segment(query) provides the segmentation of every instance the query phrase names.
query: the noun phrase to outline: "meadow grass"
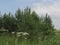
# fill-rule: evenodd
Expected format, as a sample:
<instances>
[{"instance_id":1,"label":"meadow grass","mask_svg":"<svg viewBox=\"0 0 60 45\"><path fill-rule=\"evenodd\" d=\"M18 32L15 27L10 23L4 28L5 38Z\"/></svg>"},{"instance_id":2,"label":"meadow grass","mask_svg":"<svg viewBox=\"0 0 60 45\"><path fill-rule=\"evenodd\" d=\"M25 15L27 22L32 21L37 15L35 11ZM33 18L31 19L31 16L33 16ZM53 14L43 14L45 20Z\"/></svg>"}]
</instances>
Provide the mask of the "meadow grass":
<instances>
[{"instance_id":1,"label":"meadow grass","mask_svg":"<svg viewBox=\"0 0 60 45\"><path fill-rule=\"evenodd\" d=\"M27 39L21 39L17 37L13 36L5 35L1 36L0 37L0 45L60 45L60 39L59 35L57 35L54 37L53 38L41 41L42 40L38 40L38 42L35 40L31 42Z\"/></svg>"}]
</instances>

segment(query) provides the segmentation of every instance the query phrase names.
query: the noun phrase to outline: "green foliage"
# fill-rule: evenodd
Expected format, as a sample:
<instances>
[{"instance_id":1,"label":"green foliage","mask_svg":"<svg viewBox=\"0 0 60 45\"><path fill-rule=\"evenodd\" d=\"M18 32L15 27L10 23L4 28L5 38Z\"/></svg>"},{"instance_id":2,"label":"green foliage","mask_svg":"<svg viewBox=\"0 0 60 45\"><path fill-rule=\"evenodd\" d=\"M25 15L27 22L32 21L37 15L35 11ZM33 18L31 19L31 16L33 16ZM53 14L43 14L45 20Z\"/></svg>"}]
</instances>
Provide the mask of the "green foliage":
<instances>
[{"instance_id":1,"label":"green foliage","mask_svg":"<svg viewBox=\"0 0 60 45\"><path fill-rule=\"evenodd\" d=\"M5 13L3 17L4 23L4 28L11 32L12 31L16 31L16 26L17 28L16 24L16 20L13 15L10 14L12 13L7 14Z\"/></svg>"},{"instance_id":2,"label":"green foliage","mask_svg":"<svg viewBox=\"0 0 60 45\"><path fill-rule=\"evenodd\" d=\"M31 41L35 39L38 40L38 38L42 37L43 41L47 35L47 37L50 35L54 34L54 28L52 24L52 19L51 21L50 15L49 17L46 13L46 16L39 17L36 13L35 11L31 11L31 9L27 7L28 8L25 8L22 12L19 8L16 12L15 15L10 14L12 13L6 14L6 13L1 17L0 18L0 28L3 27L11 33L13 31L18 32L16 31L27 32L29 33L29 38L27 38L31 40Z\"/></svg>"},{"instance_id":3,"label":"green foliage","mask_svg":"<svg viewBox=\"0 0 60 45\"><path fill-rule=\"evenodd\" d=\"M46 15L43 19L42 22L43 24L41 29L42 31L43 40L45 36L53 35L54 33L54 28L52 24L52 19L51 21L50 15L49 17L46 13Z\"/></svg>"}]
</instances>

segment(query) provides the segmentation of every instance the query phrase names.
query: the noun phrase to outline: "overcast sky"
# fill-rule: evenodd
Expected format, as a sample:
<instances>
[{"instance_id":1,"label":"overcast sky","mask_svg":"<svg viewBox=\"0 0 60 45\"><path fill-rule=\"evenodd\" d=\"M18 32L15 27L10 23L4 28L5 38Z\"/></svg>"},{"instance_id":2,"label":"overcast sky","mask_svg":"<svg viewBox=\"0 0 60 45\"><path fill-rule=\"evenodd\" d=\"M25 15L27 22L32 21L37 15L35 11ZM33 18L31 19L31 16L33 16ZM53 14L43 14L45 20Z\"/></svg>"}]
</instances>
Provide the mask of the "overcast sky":
<instances>
[{"instance_id":1,"label":"overcast sky","mask_svg":"<svg viewBox=\"0 0 60 45\"><path fill-rule=\"evenodd\" d=\"M48 13L49 17L50 15L53 21L53 23L58 30L60 27L60 0L0 0L0 9L1 13L3 13L8 12L6 13L10 12L15 13L15 12L18 8L23 9L27 6L29 6L32 10L36 11L36 12L39 16L42 15L46 15L44 14Z\"/></svg>"}]
</instances>

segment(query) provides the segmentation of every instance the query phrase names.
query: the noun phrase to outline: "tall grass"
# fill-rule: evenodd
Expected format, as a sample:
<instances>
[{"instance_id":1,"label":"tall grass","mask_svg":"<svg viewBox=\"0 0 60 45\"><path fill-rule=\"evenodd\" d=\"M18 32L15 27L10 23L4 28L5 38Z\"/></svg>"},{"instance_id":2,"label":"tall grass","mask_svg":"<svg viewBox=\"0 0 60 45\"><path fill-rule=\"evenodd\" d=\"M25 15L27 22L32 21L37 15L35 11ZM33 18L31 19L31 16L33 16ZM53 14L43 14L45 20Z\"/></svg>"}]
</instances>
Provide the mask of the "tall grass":
<instances>
[{"instance_id":1,"label":"tall grass","mask_svg":"<svg viewBox=\"0 0 60 45\"><path fill-rule=\"evenodd\" d=\"M22 39L14 36L4 35L2 36L0 36L0 45L60 45L60 39L59 35L56 35L55 37L41 41L42 40L38 40L38 43L37 40L31 41L31 42L27 39Z\"/></svg>"}]
</instances>

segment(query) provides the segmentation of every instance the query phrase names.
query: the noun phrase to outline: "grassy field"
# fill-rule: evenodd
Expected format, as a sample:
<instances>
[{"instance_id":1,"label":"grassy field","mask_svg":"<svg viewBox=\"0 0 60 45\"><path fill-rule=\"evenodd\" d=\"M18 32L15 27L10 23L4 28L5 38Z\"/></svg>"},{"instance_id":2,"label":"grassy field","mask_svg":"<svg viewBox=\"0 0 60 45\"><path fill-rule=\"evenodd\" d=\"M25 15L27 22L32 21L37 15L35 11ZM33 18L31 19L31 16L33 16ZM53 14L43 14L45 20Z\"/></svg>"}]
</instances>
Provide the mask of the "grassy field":
<instances>
[{"instance_id":1,"label":"grassy field","mask_svg":"<svg viewBox=\"0 0 60 45\"><path fill-rule=\"evenodd\" d=\"M36 41L38 40L35 40L31 42L27 39L23 39L13 36L6 35L0 36L0 45L60 45L60 37L58 33L55 37L42 41L40 40Z\"/></svg>"},{"instance_id":2,"label":"grassy field","mask_svg":"<svg viewBox=\"0 0 60 45\"><path fill-rule=\"evenodd\" d=\"M0 36L0 45L31 45L30 41L29 41L26 39L21 39L17 38L14 36ZM34 45L34 44L33 43L33 45Z\"/></svg>"}]
</instances>

